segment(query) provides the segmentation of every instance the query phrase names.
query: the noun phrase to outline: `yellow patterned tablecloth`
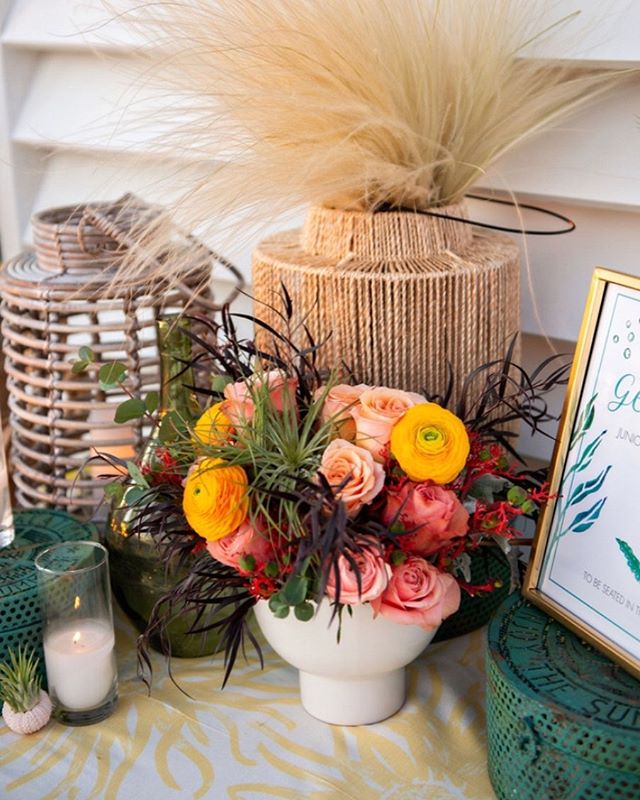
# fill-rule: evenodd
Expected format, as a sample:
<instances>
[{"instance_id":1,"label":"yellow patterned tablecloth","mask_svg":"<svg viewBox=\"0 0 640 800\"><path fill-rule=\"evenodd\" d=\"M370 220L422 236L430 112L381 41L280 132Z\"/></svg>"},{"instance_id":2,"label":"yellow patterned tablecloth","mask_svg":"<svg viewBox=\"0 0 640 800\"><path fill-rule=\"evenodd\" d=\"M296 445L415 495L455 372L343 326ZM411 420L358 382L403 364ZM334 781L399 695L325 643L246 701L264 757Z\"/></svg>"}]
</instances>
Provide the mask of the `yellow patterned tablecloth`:
<instances>
[{"instance_id":1,"label":"yellow patterned tablecloth","mask_svg":"<svg viewBox=\"0 0 640 800\"><path fill-rule=\"evenodd\" d=\"M97 725L75 729L52 722L40 732L28 737L17 737L0 722L0 798L11 800L81 800L103 798L110 800L171 800L175 798L226 800L267 800L271 798L306 800L489 800L494 797L487 774L486 754L483 663L485 630L429 647L409 669L409 694L406 706L391 719L374 725L354 728L325 725L308 716L299 704L296 672L265 646L265 669L254 660L239 665L226 689L220 692L221 670L219 657L173 661L174 676L193 699L182 694L171 682L162 658L157 656L151 697L136 676L135 635L131 626L118 615L118 665L120 677L120 701L114 716Z\"/></svg>"}]
</instances>

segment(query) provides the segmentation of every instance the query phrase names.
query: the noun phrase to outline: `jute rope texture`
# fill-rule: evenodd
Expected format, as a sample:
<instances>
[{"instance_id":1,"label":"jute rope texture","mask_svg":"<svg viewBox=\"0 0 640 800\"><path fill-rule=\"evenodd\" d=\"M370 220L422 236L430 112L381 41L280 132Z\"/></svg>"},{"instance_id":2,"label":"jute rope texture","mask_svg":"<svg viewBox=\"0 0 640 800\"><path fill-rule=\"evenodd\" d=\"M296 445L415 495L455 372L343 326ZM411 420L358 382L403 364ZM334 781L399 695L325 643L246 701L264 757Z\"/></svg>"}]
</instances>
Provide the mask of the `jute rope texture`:
<instances>
[{"instance_id":1,"label":"jute rope texture","mask_svg":"<svg viewBox=\"0 0 640 800\"><path fill-rule=\"evenodd\" d=\"M520 330L519 249L509 237L472 228L465 223L406 212L349 212L317 207L311 209L302 230L289 231L266 238L253 253L253 282L257 314L277 330L283 330L283 322L274 309L283 284L291 296L294 310L294 341L300 346L308 345L303 323L317 342L329 337L318 355L322 366L332 369L346 363L353 371L356 381L433 393L444 391L449 375L448 363L454 372L454 401L466 376L478 366L503 356L510 338ZM454 216L467 216L463 204L435 210ZM257 331L260 346L273 350L274 343L268 333Z\"/></svg>"}]
</instances>

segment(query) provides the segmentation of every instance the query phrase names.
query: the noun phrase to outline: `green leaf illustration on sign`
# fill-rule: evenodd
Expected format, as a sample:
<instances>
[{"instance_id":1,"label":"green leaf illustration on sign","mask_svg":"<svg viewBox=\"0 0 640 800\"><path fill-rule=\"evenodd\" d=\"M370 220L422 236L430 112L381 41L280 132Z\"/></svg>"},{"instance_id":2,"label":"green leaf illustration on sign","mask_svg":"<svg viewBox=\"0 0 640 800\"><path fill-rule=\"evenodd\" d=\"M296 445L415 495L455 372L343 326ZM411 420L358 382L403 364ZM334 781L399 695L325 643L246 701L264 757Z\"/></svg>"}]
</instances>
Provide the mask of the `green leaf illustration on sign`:
<instances>
[{"instance_id":1,"label":"green leaf illustration on sign","mask_svg":"<svg viewBox=\"0 0 640 800\"><path fill-rule=\"evenodd\" d=\"M616 541L621 551L624 556L628 566L637 581L640 582L640 559L633 551L630 545L626 541L616 538Z\"/></svg>"},{"instance_id":2,"label":"green leaf illustration on sign","mask_svg":"<svg viewBox=\"0 0 640 800\"><path fill-rule=\"evenodd\" d=\"M543 570L543 574L547 573L553 563L560 540L568 534L580 535L590 530L599 518L607 500L607 496L596 498L603 486L612 467L608 465L593 477L584 477L579 474L588 470L607 432L603 430L588 442L587 435L594 423L596 393L588 401L578 418L570 441L568 457L579 445L577 457L564 476L560 487L553 527L549 538L548 553ZM567 523L569 508L574 512ZM590 498L590 504L584 507Z\"/></svg>"},{"instance_id":3,"label":"green leaf illustration on sign","mask_svg":"<svg viewBox=\"0 0 640 800\"><path fill-rule=\"evenodd\" d=\"M568 505L572 506L580 503L590 495L598 491L602 486L612 465L609 465L595 478L582 483L573 489L569 497Z\"/></svg>"}]
</instances>

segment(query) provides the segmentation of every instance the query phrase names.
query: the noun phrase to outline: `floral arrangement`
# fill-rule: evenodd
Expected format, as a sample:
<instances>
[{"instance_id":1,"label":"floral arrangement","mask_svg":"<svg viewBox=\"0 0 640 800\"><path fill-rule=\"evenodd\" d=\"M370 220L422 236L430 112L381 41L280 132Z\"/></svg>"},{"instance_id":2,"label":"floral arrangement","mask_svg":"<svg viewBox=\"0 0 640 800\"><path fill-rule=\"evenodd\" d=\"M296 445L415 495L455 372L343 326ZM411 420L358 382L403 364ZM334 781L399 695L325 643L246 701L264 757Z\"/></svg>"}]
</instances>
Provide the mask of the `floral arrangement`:
<instances>
[{"instance_id":1,"label":"floral arrangement","mask_svg":"<svg viewBox=\"0 0 640 800\"><path fill-rule=\"evenodd\" d=\"M142 465L128 464L129 481L117 490L136 511L136 527L153 535L167 561L199 553L194 569L157 605L141 645L141 658L150 666L144 643L169 621L177 599L202 612L214 605L220 610L214 623L193 626L193 633L219 627L226 660L225 682L246 636L260 650L246 619L255 603L265 601L275 616L311 620L317 603L328 602L338 617L355 604L369 603L375 615L432 630L458 608L462 591L474 594L495 589L495 580L481 586L470 585L470 553L494 542L508 551L519 518L534 515L548 494L539 474L516 466L509 424L520 418L534 428L550 418L542 395L564 378L565 366L548 371L549 361L530 376L511 362L511 349L503 360L481 368L468 378L456 409L446 408L451 388L440 397L351 382L347 370L323 376L315 367L316 343L300 351L281 333L274 354L258 352L253 341L239 339L228 310L220 324L198 320L211 328L217 345L191 333L197 347L192 362L208 405L198 419L188 420L171 410L164 415L152 460Z\"/></svg>"}]
</instances>

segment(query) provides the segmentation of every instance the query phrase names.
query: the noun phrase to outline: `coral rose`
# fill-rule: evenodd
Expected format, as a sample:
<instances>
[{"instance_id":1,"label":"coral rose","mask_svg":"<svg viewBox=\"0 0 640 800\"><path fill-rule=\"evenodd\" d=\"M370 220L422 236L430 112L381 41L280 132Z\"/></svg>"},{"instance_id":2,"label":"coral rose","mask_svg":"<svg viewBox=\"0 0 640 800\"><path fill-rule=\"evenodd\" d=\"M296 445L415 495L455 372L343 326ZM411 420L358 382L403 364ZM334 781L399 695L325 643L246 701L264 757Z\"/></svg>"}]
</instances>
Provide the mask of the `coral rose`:
<instances>
[{"instance_id":1,"label":"coral rose","mask_svg":"<svg viewBox=\"0 0 640 800\"><path fill-rule=\"evenodd\" d=\"M383 461L390 438L393 427L406 412L417 404L425 404L425 397L415 393L384 387L376 387L365 391L360 395L359 402L351 411L356 425L356 443L371 452L377 461Z\"/></svg>"},{"instance_id":2,"label":"coral rose","mask_svg":"<svg viewBox=\"0 0 640 800\"><path fill-rule=\"evenodd\" d=\"M254 557L259 567L267 563L273 558L273 549L270 541L263 533L248 522L244 522L233 532L219 539L207 542L207 550L214 559L232 568L239 569L240 565L240 558L249 555Z\"/></svg>"},{"instance_id":3,"label":"coral rose","mask_svg":"<svg viewBox=\"0 0 640 800\"><path fill-rule=\"evenodd\" d=\"M337 591L336 578L334 570L330 571L326 589L327 595L332 599L344 604L353 605L367 602L379 597L387 587L391 573L391 567L384 561L380 547L378 543L369 544L364 540L360 540L363 547L362 552L350 553L357 566L360 577L360 590L356 573L345 555L340 555L337 561L340 583L339 596Z\"/></svg>"},{"instance_id":4,"label":"coral rose","mask_svg":"<svg viewBox=\"0 0 640 800\"><path fill-rule=\"evenodd\" d=\"M229 439L233 430L230 418L224 412L223 408L225 404L224 402L218 402L205 411L200 417L194 426L193 437L195 444L201 443L207 445L215 446L224 445Z\"/></svg>"},{"instance_id":5,"label":"coral rose","mask_svg":"<svg viewBox=\"0 0 640 800\"><path fill-rule=\"evenodd\" d=\"M295 409L295 394L298 383L297 377L290 378L283 372L279 370L272 370L263 375L254 375L246 380L228 384L223 391L226 401L223 406L223 410L235 425L252 420L255 409L254 397L263 387L267 386L271 402L275 410L282 411L286 407Z\"/></svg>"},{"instance_id":6,"label":"coral rose","mask_svg":"<svg viewBox=\"0 0 640 800\"><path fill-rule=\"evenodd\" d=\"M402 624L412 624L431 631L440 625L442 621L453 613L459 608L461 596L459 586L452 576L441 572L422 558L411 556L403 564L393 567L389 584L381 596L371 601L374 612Z\"/></svg>"},{"instance_id":7,"label":"coral rose","mask_svg":"<svg viewBox=\"0 0 640 800\"><path fill-rule=\"evenodd\" d=\"M421 555L433 554L447 540L467 534L469 514L454 492L436 485L418 484L407 481L396 489L388 489L386 496L386 504L382 514L382 522L389 527L400 522L409 533L403 535L399 541L404 550Z\"/></svg>"},{"instance_id":8,"label":"coral rose","mask_svg":"<svg viewBox=\"0 0 640 800\"><path fill-rule=\"evenodd\" d=\"M221 459L206 458L195 464L191 469L185 480L183 498L183 509L188 523L193 530L208 541L214 541L223 537L236 530L246 517L248 505L248 482L246 474L240 466L224 466L225 462Z\"/></svg>"},{"instance_id":9,"label":"coral rose","mask_svg":"<svg viewBox=\"0 0 640 800\"><path fill-rule=\"evenodd\" d=\"M319 470L325 477L330 485L335 488L341 485L346 479L346 483L336 496L345 504L349 516L355 516L362 507L372 501L382 489L385 481L385 475L383 467L374 461L370 452L343 439L337 439L330 443L323 454Z\"/></svg>"},{"instance_id":10,"label":"coral rose","mask_svg":"<svg viewBox=\"0 0 640 800\"><path fill-rule=\"evenodd\" d=\"M342 384L334 385L326 394L320 417L322 423L326 423L330 420L335 423L340 438L351 440L355 437L356 427L351 412L355 408L362 393L371 388L363 383L356 386ZM315 394L316 399L320 398L326 390L326 387L320 387Z\"/></svg>"},{"instance_id":11,"label":"coral rose","mask_svg":"<svg viewBox=\"0 0 640 800\"><path fill-rule=\"evenodd\" d=\"M417 482L432 481L437 484L445 484L454 480L464 468L470 449L469 437L462 421L449 411L434 403L426 403L412 407L392 429L390 444L391 452L409 478Z\"/></svg>"}]
</instances>

